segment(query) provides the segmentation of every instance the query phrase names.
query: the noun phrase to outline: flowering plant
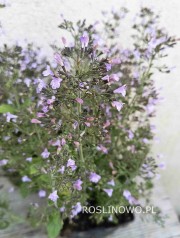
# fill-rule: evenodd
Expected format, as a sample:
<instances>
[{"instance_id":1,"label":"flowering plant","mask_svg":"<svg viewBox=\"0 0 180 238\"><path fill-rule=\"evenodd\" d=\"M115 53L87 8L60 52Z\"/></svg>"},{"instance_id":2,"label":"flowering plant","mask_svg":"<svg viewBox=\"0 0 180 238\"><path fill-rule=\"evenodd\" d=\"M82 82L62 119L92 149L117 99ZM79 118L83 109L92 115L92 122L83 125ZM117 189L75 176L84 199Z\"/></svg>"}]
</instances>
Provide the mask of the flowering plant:
<instances>
[{"instance_id":1,"label":"flowering plant","mask_svg":"<svg viewBox=\"0 0 180 238\"><path fill-rule=\"evenodd\" d=\"M117 44L117 34L119 23L128 10L124 9L119 13L111 12L111 19L104 23L104 40L99 36L103 33L97 30L96 24L87 26L85 21L80 21L75 25L66 19L59 27L69 32L73 40L70 44L63 36L62 41L64 45L63 49L53 48L57 51L54 55L55 66L48 63L46 69L42 71L44 78L35 79L34 83L26 80L25 84L32 88L37 95L33 97L33 101L14 111L6 110L1 119L3 124L2 131L4 139L1 143L3 147L3 158L0 163L11 172L17 172L21 178L20 186L24 195L36 191L41 199L47 198L46 208L43 213L41 209L36 208L33 213L38 221L47 224L49 237L57 237L63 225L63 221L68 218L70 222L82 212L83 206L111 206L130 205L135 206L140 204L138 198L144 194L152 185L152 180L156 175L156 168L162 166L156 164L154 158L149 154L150 148L150 143L153 138L154 126L150 124L150 119L154 114L154 107L159 100L152 76L156 67L159 71L171 71L165 66L160 66L155 62L164 56L166 48L174 46L176 40L169 36L161 29L157 28L157 18L150 9L143 8L138 16L141 22L133 25L135 32L133 36L134 44L131 48L124 49ZM93 213L91 217L94 222L101 223L106 219L116 223L118 219L117 214ZM14 147L18 140L19 143L15 152ZM11 146L12 150L8 151L7 147ZM8 102L9 94L4 101ZM32 98L29 93L27 97Z\"/></svg>"}]
</instances>

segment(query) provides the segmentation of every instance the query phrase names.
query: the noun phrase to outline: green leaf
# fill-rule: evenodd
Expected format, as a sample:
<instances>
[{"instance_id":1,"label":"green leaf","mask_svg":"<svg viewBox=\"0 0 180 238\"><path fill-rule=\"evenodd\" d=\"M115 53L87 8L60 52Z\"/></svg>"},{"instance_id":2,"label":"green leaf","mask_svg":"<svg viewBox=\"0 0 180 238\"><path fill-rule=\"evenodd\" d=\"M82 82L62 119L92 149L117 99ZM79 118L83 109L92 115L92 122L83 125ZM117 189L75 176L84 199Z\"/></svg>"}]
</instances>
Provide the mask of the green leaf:
<instances>
[{"instance_id":1,"label":"green leaf","mask_svg":"<svg viewBox=\"0 0 180 238\"><path fill-rule=\"evenodd\" d=\"M8 112L13 113L15 111L15 107L14 109L11 105L7 104L1 104L0 107L0 113L7 113Z\"/></svg>"},{"instance_id":2,"label":"green leaf","mask_svg":"<svg viewBox=\"0 0 180 238\"><path fill-rule=\"evenodd\" d=\"M37 174L39 171L36 166L37 165L31 165L29 169L30 171L31 176L33 174Z\"/></svg>"},{"instance_id":3,"label":"green leaf","mask_svg":"<svg viewBox=\"0 0 180 238\"><path fill-rule=\"evenodd\" d=\"M47 225L48 238L56 238L58 237L61 230L63 226L63 221L60 217L60 215L59 211L55 211L52 215L50 215L48 224Z\"/></svg>"}]
</instances>

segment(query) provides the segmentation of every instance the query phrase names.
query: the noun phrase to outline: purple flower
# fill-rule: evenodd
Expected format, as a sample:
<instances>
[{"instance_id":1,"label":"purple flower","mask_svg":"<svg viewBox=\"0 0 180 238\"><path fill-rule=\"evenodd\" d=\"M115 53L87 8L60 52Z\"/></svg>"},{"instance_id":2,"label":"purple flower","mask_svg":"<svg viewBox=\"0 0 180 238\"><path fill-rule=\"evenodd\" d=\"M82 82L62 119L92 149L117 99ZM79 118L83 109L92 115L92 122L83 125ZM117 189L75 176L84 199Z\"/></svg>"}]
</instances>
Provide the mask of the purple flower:
<instances>
[{"instance_id":1,"label":"purple flower","mask_svg":"<svg viewBox=\"0 0 180 238\"><path fill-rule=\"evenodd\" d=\"M47 102L48 105L52 104L55 100L56 99L55 96L52 96L51 99L48 99Z\"/></svg>"},{"instance_id":2,"label":"purple flower","mask_svg":"<svg viewBox=\"0 0 180 238\"><path fill-rule=\"evenodd\" d=\"M69 166L72 170L73 171L78 167L75 165L75 161L71 159L68 159L67 166L68 168Z\"/></svg>"},{"instance_id":3,"label":"purple flower","mask_svg":"<svg viewBox=\"0 0 180 238\"><path fill-rule=\"evenodd\" d=\"M110 82L109 81L109 75L107 75L103 77L102 80Z\"/></svg>"},{"instance_id":4,"label":"purple flower","mask_svg":"<svg viewBox=\"0 0 180 238\"><path fill-rule=\"evenodd\" d=\"M54 75L52 71L51 70L49 65L47 65L46 70L44 70L42 74L44 75L42 76L46 76L44 77L51 75L53 76Z\"/></svg>"},{"instance_id":5,"label":"purple flower","mask_svg":"<svg viewBox=\"0 0 180 238\"><path fill-rule=\"evenodd\" d=\"M66 141L63 137L61 140L61 144L63 147L66 143Z\"/></svg>"},{"instance_id":6,"label":"purple flower","mask_svg":"<svg viewBox=\"0 0 180 238\"><path fill-rule=\"evenodd\" d=\"M33 118L32 120L31 118L31 123L36 124L40 124L42 122L37 119Z\"/></svg>"},{"instance_id":7,"label":"purple flower","mask_svg":"<svg viewBox=\"0 0 180 238\"><path fill-rule=\"evenodd\" d=\"M27 176L26 175L22 177L22 181L25 182L31 182L31 179Z\"/></svg>"},{"instance_id":8,"label":"purple flower","mask_svg":"<svg viewBox=\"0 0 180 238\"><path fill-rule=\"evenodd\" d=\"M109 153L108 152L108 149L102 145L98 145L100 146L97 146L97 150L103 152L105 154Z\"/></svg>"},{"instance_id":9,"label":"purple flower","mask_svg":"<svg viewBox=\"0 0 180 238\"><path fill-rule=\"evenodd\" d=\"M105 63L106 69L108 71L112 70L111 69L111 64Z\"/></svg>"},{"instance_id":10,"label":"purple flower","mask_svg":"<svg viewBox=\"0 0 180 238\"><path fill-rule=\"evenodd\" d=\"M75 181L73 185L73 188L79 191L82 190L82 186L81 186L83 182L79 179Z\"/></svg>"},{"instance_id":11,"label":"purple flower","mask_svg":"<svg viewBox=\"0 0 180 238\"><path fill-rule=\"evenodd\" d=\"M44 190L40 190L38 193L39 197L41 198L46 197L46 191Z\"/></svg>"},{"instance_id":12,"label":"purple flower","mask_svg":"<svg viewBox=\"0 0 180 238\"><path fill-rule=\"evenodd\" d=\"M134 133L130 130L128 130L128 135L129 139L133 139L134 137Z\"/></svg>"},{"instance_id":13,"label":"purple flower","mask_svg":"<svg viewBox=\"0 0 180 238\"><path fill-rule=\"evenodd\" d=\"M115 82L119 81L119 76L116 74L111 74L109 80L111 82Z\"/></svg>"},{"instance_id":14,"label":"purple flower","mask_svg":"<svg viewBox=\"0 0 180 238\"><path fill-rule=\"evenodd\" d=\"M123 191L123 196L128 200L131 195L130 191L126 190Z\"/></svg>"},{"instance_id":15,"label":"purple flower","mask_svg":"<svg viewBox=\"0 0 180 238\"><path fill-rule=\"evenodd\" d=\"M61 142L58 138L57 140L53 142L54 141L50 141L50 144L53 146L59 146L57 147L61 146Z\"/></svg>"},{"instance_id":16,"label":"purple flower","mask_svg":"<svg viewBox=\"0 0 180 238\"><path fill-rule=\"evenodd\" d=\"M129 203L133 205L134 203L134 205L138 205L139 204L138 200L137 200L131 195L130 191L126 190L123 191L123 195L126 199L126 201L127 199Z\"/></svg>"},{"instance_id":17,"label":"purple flower","mask_svg":"<svg viewBox=\"0 0 180 238\"><path fill-rule=\"evenodd\" d=\"M81 98L77 98L75 99L79 104L83 104L83 100Z\"/></svg>"},{"instance_id":18,"label":"purple flower","mask_svg":"<svg viewBox=\"0 0 180 238\"><path fill-rule=\"evenodd\" d=\"M49 111L49 107L47 106L43 106L42 110L45 114L46 113Z\"/></svg>"},{"instance_id":19,"label":"purple flower","mask_svg":"<svg viewBox=\"0 0 180 238\"><path fill-rule=\"evenodd\" d=\"M73 124L73 129L75 130L78 126L78 122L76 120Z\"/></svg>"},{"instance_id":20,"label":"purple flower","mask_svg":"<svg viewBox=\"0 0 180 238\"><path fill-rule=\"evenodd\" d=\"M53 77L53 78L50 84L52 88L52 89L56 89L60 88L60 84L62 80L63 79L59 78Z\"/></svg>"},{"instance_id":21,"label":"purple flower","mask_svg":"<svg viewBox=\"0 0 180 238\"><path fill-rule=\"evenodd\" d=\"M113 65L116 65L121 63L121 60L119 58L115 58L111 60L111 64Z\"/></svg>"},{"instance_id":22,"label":"purple flower","mask_svg":"<svg viewBox=\"0 0 180 238\"><path fill-rule=\"evenodd\" d=\"M146 138L143 138L142 141L143 143L148 144L149 142L150 141Z\"/></svg>"},{"instance_id":23,"label":"purple flower","mask_svg":"<svg viewBox=\"0 0 180 238\"><path fill-rule=\"evenodd\" d=\"M24 83L25 83L27 87L29 87L31 82L31 79L27 78L24 79Z\"/></svg>"},{"instance_id":24,"label":"purple flower","mask_svg":"<svg viewBox=\"0 0 180 238\"><path fill-rule=\"evenodd\" d=\"M12 118L13 123L14 121L15 123L18 116L14 115L9 112L8 112L4 115L6 115L6 121L9 122L11 121Z\"/></svg>"},{"instance_id":25,"label":"purple flower","mask_svg":"<svg viewBox=\"0 0 180 238\"><path fill-rule=\"evenodd\" d=\"M113 179L110 181L106 183L109 185L115 186L115 183Z\"/></svg>"},{"instance_id":26,"label":"purple flower","mask_svg":"<svg viewBox=\"0 0 180 238\"><path fill-rule=\"evenodd\" d=\"M57 171L60 172L62 174L64 174L65 168L65 166L63 166Z\"/></svg>"},{"instance_id":27,"label":"purple flower","mask_svg":"<svg viewBox=\"0 0 180 238\"><path fill-rule=\"evenodd\" d=\"M77 215L77 214L81 212L82 208L81 203L79 202L77 202L75 206L72 206L72 211L71 211L72 213L71 217L73 217Z\"/></svg>"},{"instance_id":28,"label":"purple flower","mask_svg":"<svg viewBox=\"0 0 180 238\"><path fill-rule=\"evenodd\" d=\"M122 102L114 101L113 100L112 105L114 108L115 106L117 110L120 111L122 109L123 105L123 103Z\"/></svg>"},{"instance_id":29,"label":"purple flower","mask_svg":"<svg viewBox=\"0 0 180 238\"><path fill-rule=\"evenodd\" d=\"M91 172L89 176L89 180L94 183L98 183L101 178L102 177L94 172Z\"/></svg>"},{"instance_id":30,"label":"purple flower","mask_svg":"<svg viewBox=\"0 0 180 238\"><path fill-rule=\"evenodd\" d=\"M105 191L109 197L111 197L113 192L113 189L103 189L104 193Z\"/></svg>"},{"instance_id":31,"label":"purple flower","mask_svg":"<svg viewBox=\"0 0 180 238\"><path fill-rule=\"evenodd\" d=\"M36 89L36 92L39 93L41 92L43 88L46 88L46 84L43 80L39 79L36 81L38 81L38 85Z\"/></svg>"},{"instance_id":32,"label":"purple flower","mask_svg":"<svg viewBox=\"0 0 180 238\"><path fill-rule=\"evenodd\" d=\"M51 193L48 197L51 201L56 202L59 197L57 194L57 190L55 190L55 191Z\"/></svg>"},{"instance_id":33,"label":"purple flower","mask_svg":"<svg viewBox=\"0 0 180 238\"><path fill-rule=\"evenodd\" d=\"M152 114L154 112L155 108L153 104L149 104L146 106L146 110L148 114Z\"/></svg>"},{"instance_id":34,"label":"purple flower","mask_svg":"<svg viewBox=\"0 0 180 238\"><path fill-rule=\"evenodd\" d=\"M113 93L121 94L124 98L126 94L126 85L124 85L114 90Z\"/></svg>"},{"instance_id":35,"label":"purple flower","mask_svg":"<svg viewBox=\"0 0 180 238\"><path fill-rule=\"evenodd\" d=\"M61 213L65 211L66 210L64 206L63 205L60 209L60 211Z\"/></svg>"},{"instance_id":36,"label":"purple flower","mask_svg":"<svg viewBox=\"0 0 180 238\"><path fill-rule=\"evenodd\" d=\"M32 157L29 157L25 159L27 160L25 161L32 162Z\"/></svg>"},{"instance_id":37,"label":"purple flower","mask_svg":"<svg viewBox=\"0 0 180 238\"><path fill-rule=\"evenodd\" d=\"M140 52L137 50L135 50L134 53L133 53L136 60L139 60L141 55L140 56Z\"/></svg>"},{"instance_id":38,"label":"purple flower","mask_svg":"<svg viewBox=\"0 0 180 238\"><path fill-rule=\"evenodd\" d=\"M46 159L47 158L49 157L50 153L50 151L49 153L46 147L43 152L41 154L42 158Z\"/></svg>"},{"instance_id":39,"label":"purple flower","mask_svg":"<svg viewBox=\"0 0 180 238\"><path fill-rule=\"evenodd\" d=\"M4 159L2 160L0 160L0 166L3 166L7 164L8 162L8 160Z\"/></svg>"},{"instance_id":40,"label":"purple flower","mask_svg":"<svg viewBox=\"0 0 180 238\"><path fill-rule=\"evenodd\" d=\"M54 58L57 64L60 64L61 66L65 66L64 65L61 55L59 53L55 53L54 56Z\"/></svg>"},{"instance_id":41,"label":"purple flower","mask_svg":"<svg viewBox=\"0 0 180 238\"><path fill-rule=\"evenodd\" d=\"M84 48L88 46L89 41L89 37L87 33L88 32L84 32L82 36L80 37L81 47Z\"/></svg>"}]
</instances>

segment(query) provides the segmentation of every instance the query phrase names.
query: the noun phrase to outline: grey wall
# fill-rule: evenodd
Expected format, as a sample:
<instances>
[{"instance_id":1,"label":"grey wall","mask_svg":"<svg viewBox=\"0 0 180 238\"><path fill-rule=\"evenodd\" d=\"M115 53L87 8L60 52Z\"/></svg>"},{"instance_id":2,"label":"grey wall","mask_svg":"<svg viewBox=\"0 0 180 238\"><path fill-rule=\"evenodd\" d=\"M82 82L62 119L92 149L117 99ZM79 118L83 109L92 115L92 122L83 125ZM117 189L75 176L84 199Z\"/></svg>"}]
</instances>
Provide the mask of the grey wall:
<instances>
[{"instance_id":1,"label":"grey wall","mask_svg":"<svg viewBox=\"0 0 180 238\"><path fill-rule=\"evenodd\" d=\"M180 0L150 0L152 1L144 0L141 1L137 0L113 0L109 1L103 0L9 0L9 6L0 10L0 20L5 30L6 30L2 40L8 42L12 42L18 39L20 41L26 38L28 41L32 41L44 48L43 49L44 54L51 54L51 51L48 45L55 41L60 43L60 31L56 29L61 19L60 14L63 13L66 18L73 20L88 18L86 19L90 22L96 19L102 18L101 11L111 9L113 5L115 9L125 5L131 11L130 16L137 12L140 6L149 6L153 7L155 11L160 13L162 26L165 26L172 35L177 35L180 39L180 29L179 25L180 21ZM180 195L180 47L179 45L170 52L170 56L166 61L171 66L176 66L176 69L169 75L156 75L156 81L157 87L163 87L161 94L165 99L163 103L158 106L157 116L154 122L157 127L157 136L160 140L159 143L154 142L153 149L154 153L164 153L164 158L158 161L165 161L167 165L167 169L162 172L162 181L178 213L180 214L180 205L178 202ZM122 30L120 33L120 37L123 41L125 37Z\"/></svg>"}]
</instances>

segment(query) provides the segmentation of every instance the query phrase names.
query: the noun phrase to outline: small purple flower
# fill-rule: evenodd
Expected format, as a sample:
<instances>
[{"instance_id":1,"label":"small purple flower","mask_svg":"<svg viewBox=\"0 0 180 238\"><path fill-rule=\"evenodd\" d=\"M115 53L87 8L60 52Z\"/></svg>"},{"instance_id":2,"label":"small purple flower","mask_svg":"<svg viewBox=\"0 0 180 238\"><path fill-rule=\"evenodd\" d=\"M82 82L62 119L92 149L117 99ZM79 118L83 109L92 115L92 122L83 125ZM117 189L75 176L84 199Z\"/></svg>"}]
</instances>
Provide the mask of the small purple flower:
<instances>
[{"instance_id":1,"label":"small purple flower","mask_svg":"<svg viewBox=\"0 0 180 238\"><path fill-rule=\"evenodd\" d=\"M72 211L71 211L72 213L71 217L73 217L77 215L77 214L81 212L82 208L81 203L79 202L77 202L75 206L72 206Z\"/></svg>"},{"instance_id":2,"label":"small purple flower","mask_svg":"<svg viewBox=\"0 0 180 238\"><path fill-rule=\"evenodd\" d=\"M9 112L8 112L4 115L6 115L6 121L9 122L11 121L12 118L13 123L14 121L15 123L18 116L14 115Z\"/></svg>"},{"instance_id":3,"label":"small purple flower","mask_svg":"<svg viewBox=\"0 0 180 238\"><path fill-rule=\"evenodd\" d=\"M64 66L64 63L60 54L59 53L55 53L54 56L54 58L57 64L61 64L59 65Z\"/></svg>"},{"instance_id":4,"label":"small purple flower","mask_svg":"<svg viewBox=\"0 0 180 238\"><path fill-rule=\"evenodd\" d=\"M82 190L82 186L81 186L83 182L79 179L75 181L73 185L73 188L79 191Z\"/></svg>"},{"instance_id":5,"label":"small purple flower","mask_svg":"<svg viewBox=\"0 0 180 238\"><path fill-rule=\"evenodd\" d=\"M4 159L2 160L0 160L0 166L3 166L7 164L8 162L8 160Z\"/></svg>"},{"instance_id":6,"label":"small purple flower","mask_svg":"<svg viewBox=\"0 0 180 238\"><path fill-rule=\"evenodd\" d=\"M49 65L47 65L46 70L44 70L42 74L43 74L44 77L51 75L53 76L54 75L52 71L51 70Z\"/></svg>"},{"instance_id":7,"label":"small purple flower","mask_svg":"<svg viewBox=\"0 0 180 238\"><path fill-rule=\"evenodd\" d=\"M101 178L102 177L94 172L91 172L89 176L89 180L94 183L98 183Z\"/></svg>"},{"instance_id":8,"label":"small purple flower","mask_svg":"<svg viewBox=\"0 0 180 238\"><path fill-rule=\"evenodd\" d=\"M60 209L60 212L63 213L66 209L63 205Z\"/></svg>"},{"instance_id":9,"label":"small purple flower","mask_svg":"<svg viewBox=\"0 0 180 238\"><path fill-rule=\"evenodd\" d=\"M83 100L81 98L77 98L75 99L79 104L83 104Z\"/></svg>"},{"instance_id":10,"label":"small purple flower","mask_svg":"<svg viewBox=\"0 0 180 238\"><path fill-rule=\"evenodd\" d=\"M47 104L50 105L54 102L56 98L54 97L56 96L53 96L49 99L47 99Z\"/></svg>"},{"instance_id":11,"label":"small purple flower","mask_svg":"<svg viewBox=\"0 0 180 238\"><path fill-rule=\"evenodd\" d=\"M60 83L61 85L62 79L61 78L53 77L53 78L50 84L52 88L52 89L56 89L60 88Z\"/></svg>"},{"instance_id":12,"label":"small purple flower","mask_svg":"<svg viewBox=\"0 0 180 238\"><path fill-rule=\"evenodd\" d=\"M113 179L110 181L106 183L109 185L115 186L115 183Z\"/></svg>"},{"instance_id":13,"label":"small purple flower","mask_svg":"<svg viewBox=\"0 0 180 238\"><path fill-rule=\"evenodd\" d=\"M25 159L27 160L25 161L32 162L32 157L29 157Z\"/></svg>"},{"instance_id":14,"label":"small purple flower","mask_svg":"<svg viewBox=\"0 0 180 238\"><path fill-rule=\"evenodd\" d=\"M126 94L126 85L124 85L114 90L113 93L121 94L124 98Z\"/></svg>"},{"instance_id":15,"label":"small purple flower","mask_svg":"<svg viewBox=\"0 0 180 238\"><path fill-rule=\"evenodd\" d=\"M152 114L155 110L155 108L153 104L149 104L146 106L146 110L148 114Z\"/></svg>"},{"instance_id":16,"label":"small purple flower","mask_svg":"<svg viewBox=\"0 0 180 238\"><path fill-rule=\"evenodd\" d=\"M134 137L134 133L130 130L128 130L128 135L129 139L133 139Z\"/></svg>"},{"instance_id":17,"label":"small purple flower","mask_svg":"<svg viewBox=\"0 0 180 238\"><path fill-rule=\"evenodd\" d=\"M111 60L111 64L114 65L120 64L121 62L120 58L115 58Z\"/></svg>"},{"instance_id":18,"label":"small purple flower","mask_svg":"<svg viewBox=\"0 0 180 238\"><path fill-rule=\"evenodd\" d=\"M31 182L31 179L27 176L26 175L22 177L22 181L25 182Z\"/></svg>"},{"instance_id":19,"label":"small purple flower","mask_svg":"<svg viewBox=\"0 0 180 238\"><path fill-rule=\"evenodd\" d=\"M57 147L61 146L61 142L58 138L57 140L53 142L54 141L50 141L50 144L53 146L59 146Z\"/></svg>"},{"instance_id":20,"label":"small purple flower","mask_svg":"<svg viewBox=\"0 0 180 238\"><path fill-rule=\"evenodd\" d=\"M122 102L114 101L113 100L112 105L114 108L115 106L117 110L120 111L122 109L123 105L123 103Z\"/></svg>"},{"instance_id":21,"label":"small purple flower","mask_svg":"<svg viewBox=\"0 0 180 238\"><path fill-rule=\"evenodd\" d=\"M78 122L76 120L73 124L73 129L75 130L78 126Z\"/></svg>"},{"instance_id":22,"label":"small purple flower","mask_svg":"<svg viewBox=\"0 0 180 238\"><path fill-rule=\"evenodd\" d=\"M38 193L39 197L42 198L46 197L46 191L44 190L40 190Z\"/></svg>"},{"instance_id":23,"label":"small purple flower","mask_svg":"<svg viewBox=\"0 0 180 238\"><path fill-rule=\"evenodd\" d=\"M72 170L73 171L78 167L75 165L75 161L71 159L68 159L67 166L68 168L69 166Z\"/></svg>"},{"instance_id":24,"label":"small purple flower","mask_svg":"<svg viewBox=\"0 0 180 238\"><path fill-rule=\"evenodd\" d=\"M45 114L46 113L49 111L49 107L47 106L43 106L42 110Z\"/></svg>"},{"instance_id":25,"label":"small purple flower","mask_svg":"<svg viewBox=\"0 0 180 238\"><path fill-rule=\"evenodd\" d=\"M103 77L102 80L110 82L109 81L109 75L107 75Z\"/></svg>"},{"instance_id":26,"label":"small purple flower","mask_svg":"<svg viewBox=\"0 0 180 238\"><path fill-rule=\"evenodd\" d=\"M113 192L113 189L103 189L104 193L105 191L109 197L111 197Z\"/></svg>"},{"instance_id":27,"label":"small purple flower","mask_svg":"<svg viewBox=\"0 0 180 238\"><path fill-rule=\"evenodd\" d=\"M99 145L98 147L97 145L97 150L103 152L105 154L109 153L108 152L108 149L104 146L103 145Z\"/></svg>"},{"instance_id":28,"label":"small purple flower","mask_svg":"<svg viewBox=\"0 0 180 238\"><path fill-rule=\"evenodd\" d=\"M123 191L123 195L126 199L126 201L127 199L129 203L133 205L134 203L134 205L138 205L139 204L138 200L137 200L131 195L130 191L126 190Z\"/></svg>"},{"instance_id":29,"label":"small purple flower","mask_svg":"<svg viewBox=\"0 0 180 238\"><path fill-rule=\"evenodd\" d=\"M63 166L57 171L60 172L62 174L64 174L65 168L65 166Z\"/></svg>"},{"instance_id":30,"label":"small purple flower","mask_svg":"<svg viewBox=\"0 0 180 238\"><path fill-rule=\"evenodd\" d=\"M46 88L46 84L43 80L39 79L38 80L39 82L37 88L36 87L36 92L39 93L41 92L43 88Z\"/></svg>"},{"instance_id":31,"label":"small purple flower","mask_svg":"<svg viewBox=\"0 0 180 238\"><path fill-rule=\"evenodd\" d=\"M50 151L49 153L46 147L43 152L41 154L42 158L47 159L49 157L50 153Z\"/></svg>"},{"instance_id":32,"label":"small purple flower","mask_svg":"<svg viewBox=\"0 0 180 238\"><path fill-rule=\"evenodd\" d=\"M55 190L55 191L51 193L48 197L51 201L56 202L59 197L57 194L57 190Z\"/></svg>"},{"instance_id":33,"label":"small purple flower","mask_svg":"<svg viewBox=\"0 0 180 238\"><path fill-rule=\"evenodd\" d=\"M39 119L34 118L32 120L31 118L31 123L36 124L40 124L42 122L38 120Z\"/></svg>"},{"instance_id":34,"label":"small purple flower","mask_svg":"<svg viewBox=\"0 0 180 238\"><path fill-rule=\"evenodd\" d=\"M63 147L66 143L66 141L63 137L61 140L61 144Z\"/></svg>"},{"instance_id":35,"label":"small purple flower","mask_svg":"<svg viewBox=\"0 0 180 238\"><path fill-rule=\"evenodd\" d=\"M109 78L110 83L111 82L115 82L119 81L119 76L116 74L111 74Z\"/></svg>"},{"instance_id":36,"label":"small purple flower","mask_svg":"<svg viewBox=\"0 0 180 238\"><path fill-rule=\"evenodd\" d=\"M106 69L108 71L112 70L111 69L111 64L105 63Z\"/></svg>"},{"instance_id":37,"label":"small purple flower","mask_svg":"<svg viewBox=\"0 0 180 238\"><path fill-rule=\"evenodd\" d=\"M29 87L31 82L31 79L27 78L24 79L24 83L25 83L27 87Z\"/></svg>"},{"instance_id":38,"label":"small purple flower","mask_svg":"<svg viewBox=\"0 0 180 238\"><path fill-rule=\"evenodd\" d=\"M149 142L150 141L146 138L143 138L142 141L143 143L148 144Z\"/></svg>"},{"instance_id":39,"label":"small purple flower","mask_svg":"<svg viewBox=\"0 0 180 238\"><path fill-rule=\"evenodd\" d=\"M89 41L89 37L87 33L88 32L84 32L84 34L80 37L81 47L84 48L88 46Z\"/></svg>"}]
</instances>

